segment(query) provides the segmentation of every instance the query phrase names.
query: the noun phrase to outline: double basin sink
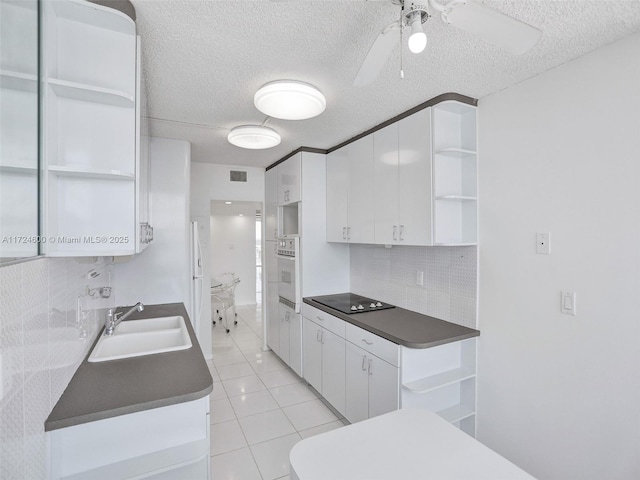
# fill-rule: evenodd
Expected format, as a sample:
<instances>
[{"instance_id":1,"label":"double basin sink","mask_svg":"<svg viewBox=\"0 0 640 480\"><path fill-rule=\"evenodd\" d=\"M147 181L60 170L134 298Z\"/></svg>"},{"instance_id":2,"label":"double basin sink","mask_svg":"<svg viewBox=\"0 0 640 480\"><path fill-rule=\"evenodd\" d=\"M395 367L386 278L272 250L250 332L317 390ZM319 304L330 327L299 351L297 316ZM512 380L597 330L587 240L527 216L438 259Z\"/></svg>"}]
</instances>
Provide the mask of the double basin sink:
<instances>
[{"instance_id":1,"label":"double basin sink","mask_svg":"<svg viewBox=\"0 0 640 480\"><path fill-rule=\"evenodd\" d=\"M186 326L184 316L169 316L136 320L128 320L119 324L111 336L101 335L88 358L88 362L99 362L175 351L187 349L192 346L189 333Z\"/></svg>"}]
</instances>

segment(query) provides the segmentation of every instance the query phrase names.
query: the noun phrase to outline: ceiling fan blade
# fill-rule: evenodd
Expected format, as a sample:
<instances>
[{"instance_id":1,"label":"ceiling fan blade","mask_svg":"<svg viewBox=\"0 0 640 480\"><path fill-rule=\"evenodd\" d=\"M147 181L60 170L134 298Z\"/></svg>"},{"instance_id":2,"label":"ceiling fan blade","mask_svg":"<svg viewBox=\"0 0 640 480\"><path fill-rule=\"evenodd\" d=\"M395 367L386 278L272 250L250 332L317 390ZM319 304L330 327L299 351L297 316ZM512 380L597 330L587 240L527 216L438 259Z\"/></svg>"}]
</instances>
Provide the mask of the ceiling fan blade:
<instances>
[{"instance_id":1,"label":"ceiling fan blade","mask_svg":"<svg viewBox=\"0 0 640 480\"><path fill-rule=\"evenodd\" d=\"M399 22L394 22L388 26L379 34L364 60L353 82L354 86L359 87L368 85L373 82L387 61L392 52L399 44L401 31Z\"/></svg>"},{"instance_id":2,"label":"ceiling fan blade","mask_svg":"<svg viewBox=\"0 0 640 480\"><path fill-rule=\"evenodd\" d=\"M543 34L541 30L484 5L472 0L468 0L463 4L455 5L446 16L447 20L451 25L476 35L482 39L516 55L523 54L534 46Z\"/></svg>"}]
</instances>

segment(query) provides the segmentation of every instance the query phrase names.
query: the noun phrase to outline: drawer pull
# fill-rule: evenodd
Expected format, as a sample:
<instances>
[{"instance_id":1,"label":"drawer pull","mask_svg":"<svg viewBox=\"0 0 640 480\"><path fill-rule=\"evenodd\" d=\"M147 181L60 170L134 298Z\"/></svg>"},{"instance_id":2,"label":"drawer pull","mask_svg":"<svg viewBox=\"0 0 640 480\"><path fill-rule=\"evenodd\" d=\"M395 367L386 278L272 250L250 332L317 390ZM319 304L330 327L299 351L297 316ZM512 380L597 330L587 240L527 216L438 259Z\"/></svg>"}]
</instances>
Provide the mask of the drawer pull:
<instances>
[{"instance_id":1,"label":"drawer pull","mask_svg":"<svg viewBox=\"0 0 640 480\"><path fill-rule=\"evenodd\" d=\"M315 317L320 321L324 321L325 320L321 317L319 316Z\"/></svg>"},{"instance_id":2,"label":"drawer pull","mask_svg":"<svg viewBox=\"0 0 640 480\"><path fill-rule=\"evenodd\" d=\"M367 361L366 363L367 358L368 357L364 356L362 358L362 371L366 371L367 369Z\"/></svg>"},{"instance_id":3,"label":"drawer pull","mask_svg":"<svg viewBox=\"0 0 640 480\"><path fill-rule=\"evenodd\" d=\"M362 343L363 342L368 345L373 345L373 342L369 342L368 340L364 339L362 339Z\"/></svg>"}]
</instances>

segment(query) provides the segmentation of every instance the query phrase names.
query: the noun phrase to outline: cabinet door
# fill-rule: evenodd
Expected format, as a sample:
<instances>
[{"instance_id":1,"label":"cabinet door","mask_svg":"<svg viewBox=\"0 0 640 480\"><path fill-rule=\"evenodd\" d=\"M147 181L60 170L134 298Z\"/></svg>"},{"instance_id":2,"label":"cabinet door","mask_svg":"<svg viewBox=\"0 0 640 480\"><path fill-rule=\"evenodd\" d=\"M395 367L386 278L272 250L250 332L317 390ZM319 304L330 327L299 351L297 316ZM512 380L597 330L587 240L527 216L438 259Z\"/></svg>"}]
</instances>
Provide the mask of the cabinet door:
<instances>
[{"instance_id":1,"label":"cabinet door","mask_svg":"<svg viewBox=\"0 0 640 480\"><path fill-rule=\"evenodd\" d=\"M301 153L298 153L276 167L278 172L278 205L284 205L300 201L301 199Z\"/></svg>"},{"instance_id":2,"label":"cabinet door","mask_svg":"<svg viewBox=\"0 0 640 480\"><path fill-rule=\"evenodd\" d=\"M396 367L370 354L368 360L368 380L369 418L399 409L399 369Z\"/></svg>"},{"instance_id":3,"label":"cabinet door","mask_svg":"<svg viewBox=\"0 0 640 480\"><path fill-rule=\"evenodd\" d=\"M288 365L290 364L290 334L289 321L291 314L291 309L279 302L279 316L280 320L279 325L279 342L280 346L279 353L280 358Z\"/></svg>"},{"instance_id":4,"label":"cabinet door","mask_svg":"<svg viewBox=\"0 0 640 480\"><path fill-rule=\"evenodd\" d=\"M293 371L302 377L303 373L302 368L302 334L301 315L291 311L289 318L289 365Z\"/></svg>"},{"instance_id":5,"label":"cabinet door","mask_svg":"<svg viewBox=\"0 0 640 480\"><path fill-rule=\"evenodd\" d=\"M395 244L399 243L400 234L399 230L398 211L399 205L398 201L399 195L398 170L398 124L397 122L373 133L374 151L375 228L375 244Z\"/></svg>"},{"instance_id":6,"label":"cabinet door","mask_svg":"<svg viewBox=\"0 0 640 480\"><path fill-rule=\"evenodd\" d=\"M432 173L431 150L431 108L427 108L401 120L399 124L399 187L398 191L399 213L399 243L409 245L432 245Z\"/></svg>"},{"instance_id":7,"label":"cabinet door","mask_svg":"<svg viewBox=\"0 0 640 480\"><path fill-rule=\"evenodd\" d=\"M265 213L264 217L265 225L265 240L276 240L278 235L277 229L278 227L278 220L277 216L278 210L278 180L277 167L269 170L265 173Z\"/></svg>"},{"instance_id":8,"label":"cabinet door","mask_svg":"<svg viewBox=\"0 0 640 480\"><path fill-rule=\"evenodd\" d=\"M368 369L368 357L367 352L349 342L346 342L346 371L345 376L346 380L345 407L345 418L352 423L364 420L368 418L368 401L369 393L368 384L369 380Z\"/></svg>"},{"instance_id":9,"label":"cabinet door","mask_svg":"<svg viewBox=\"0 0 640 480\"><path fill-rule=\"evenodd\" d=\"M322 392L322 346L320 336L323 329L307 318L303 318L303 347L304 369L304 379L319 392Z\"/></svg>"},{"instance_id":10,"label":"cabinet door","mask_svg":"<svg viewBox=\"0 0 640 480\"><path fill-rule=\"evenodd\" d=\"M329 242L347 242L346 234L346 230L348 222L348 205L349 173L347 153L348 146L327 154L326 165L326 226L327 224L326 239Z\"/></svg>"},{"instance_id":11,"label":"cabinet door","mask_svg":"<svg viewBox=\"0 0 640 480\"><path fill-rule=\"evenodd\" d=\"M277 283L267 283L267 313L266 317L267 321L267 344L276 354L280 355L280 330L279 301L277 290Z\"/></svg>"},{"instance_id":12,"label":"cabinet door","mask_svg":"<svg viewBox=\"0 0 640 480\"><path fill-rule=\"evenodd\" d=\"M373 135L369 135L348 145L349 169L348 217L348 224L347 239L353 243L374 243L374 200L377 193L373 187L374 183L373 166Z\"/></svg>"},{"instance_id":13,"label":"cabinet door","mask_svg":"<svg viewBox=\"0 0 640 480\"><path fill-rule=\"evenodd\" d=\"M345 340L337 335L323 328L321 337L322 343L322 394L327 401L339 412L344 416L345 408Z\"/></svg>"}]
</instances>

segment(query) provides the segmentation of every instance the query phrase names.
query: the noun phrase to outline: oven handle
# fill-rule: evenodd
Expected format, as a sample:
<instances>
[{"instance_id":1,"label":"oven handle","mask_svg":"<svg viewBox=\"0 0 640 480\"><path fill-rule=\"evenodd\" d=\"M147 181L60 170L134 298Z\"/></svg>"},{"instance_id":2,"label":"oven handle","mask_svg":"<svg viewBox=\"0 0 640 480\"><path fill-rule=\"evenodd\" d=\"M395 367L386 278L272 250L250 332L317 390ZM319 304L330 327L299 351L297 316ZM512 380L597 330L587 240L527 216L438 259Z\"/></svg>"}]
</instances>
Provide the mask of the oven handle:
<instances>
[{"instance_id":1,"label":"oven handle","mask_svg":"<svg viewBox=\"0 0 640 480\"><path fill-rule=\"evenodd\" d=\"M295 256L291 256L285 255L277 254L277 258L285 259L290 260L295 260Z\"/></svg>"}]
</instances>

